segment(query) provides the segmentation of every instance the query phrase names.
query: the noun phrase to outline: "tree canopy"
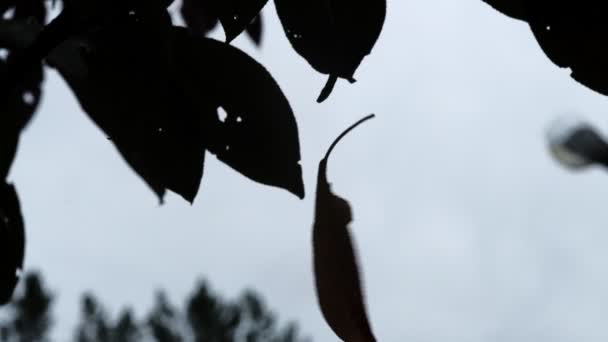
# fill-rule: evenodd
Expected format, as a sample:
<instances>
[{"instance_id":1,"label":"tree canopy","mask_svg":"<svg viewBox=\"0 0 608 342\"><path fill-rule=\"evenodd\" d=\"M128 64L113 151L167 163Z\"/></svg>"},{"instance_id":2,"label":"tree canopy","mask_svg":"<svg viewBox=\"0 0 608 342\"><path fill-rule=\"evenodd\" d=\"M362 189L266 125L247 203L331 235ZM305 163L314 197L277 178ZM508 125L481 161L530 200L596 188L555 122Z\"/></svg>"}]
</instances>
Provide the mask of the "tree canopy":
<instances>
[{"instance_id":1,"label":"tree canopy","mask_svg":"<svg viewBox=\"0 0 608 342\"><path fill-rule=\"evenodd\" d=\"M182 306L171 303L162 289L157 292L152 310L139 318L134 311L128 308L123 309L117 317L112 317L97 297L91 291L82 295L79 322L74 328L71 340L75 342L136 342L143 341L176 342L194 341L201 342L306 342L311 340L302 336L296 323L292 322L280 324L277 315L268 308L259 294L252 290L245 290L236 300L227 300L218 295L206 281L200 281L195 287ZM0 342L14 342L51 341L51 329L57 321L53 306L56 295L48 289L40 273L28 273L14 301L0 312L5 314L0 321Z\"/></svg>"}]
</instances>

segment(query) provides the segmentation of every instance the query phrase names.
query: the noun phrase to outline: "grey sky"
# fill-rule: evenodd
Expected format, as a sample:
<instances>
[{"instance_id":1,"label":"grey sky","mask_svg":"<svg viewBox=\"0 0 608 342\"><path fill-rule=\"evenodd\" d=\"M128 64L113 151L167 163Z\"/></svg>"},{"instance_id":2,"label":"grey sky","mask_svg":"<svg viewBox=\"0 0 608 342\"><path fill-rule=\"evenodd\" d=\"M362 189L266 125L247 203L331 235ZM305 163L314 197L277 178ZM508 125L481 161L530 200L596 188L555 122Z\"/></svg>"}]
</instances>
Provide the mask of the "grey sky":
<instances>
[{"instance_id":1,"label":"grey sky","mask_svg":"<svg viewBox=\"0 0 608 342\"><path fill-rule=\"evenodd\" d=\"M57 338L65 340L77 316L79 293L92 288L114 313L127 303L141 313L151 306L155 288L165 287L174 301L181 301L199 277L207 277L225 296L234 296L247 285L258 289L282 318L295 319L318 341L336 341L317 308L313 287L310 238L317 162L336 135L361 116L373 112L379 116L349 136L333 153L328 172L336 193L350 200L356 220L352 225L362 265L371 321L379 341L459 342L504 341L605 341L608 336L608 302L607 201L608 177L601 169L575 175L560 168L549 158L544 141L547 124L560 114L580 113L607 133L606 98L578 84L545 57L526 25L501 15L479 0L438 0L416 1L389 0L388 18L379 43L355 76L360 81L353 86L341 81L327 103L319 105L314 102L325 80L291 50L270 3L265 10L266 28L263 50L255 50L244 37L235 43L266 65L290 99L299 123L307 197L303 202L285 192L253 183L211 157L207 161L202 187L194 207L172 194L161 208L153 194L122 160L111 144L81 111L70 92L54 72L49 72L44 102L32 126L25 132L12 176L19 189L28 232L27 267L42 269L49 283L59 292Z\"/></svg>"}]
</instances>

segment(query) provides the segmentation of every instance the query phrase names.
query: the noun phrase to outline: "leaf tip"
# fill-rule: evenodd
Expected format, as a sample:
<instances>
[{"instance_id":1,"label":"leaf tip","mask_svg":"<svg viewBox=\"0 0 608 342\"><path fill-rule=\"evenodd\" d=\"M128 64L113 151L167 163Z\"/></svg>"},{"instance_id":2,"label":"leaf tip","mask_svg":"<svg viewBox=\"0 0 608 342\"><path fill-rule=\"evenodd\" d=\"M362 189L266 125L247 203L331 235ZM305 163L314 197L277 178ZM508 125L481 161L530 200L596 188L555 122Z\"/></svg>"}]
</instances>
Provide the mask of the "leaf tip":
<instances>
[{"instance_id":1,"label":"leaf tip","mask_svg":"<svg viewBox=\"0 0 608 342\"><path fill-rule=\"evenodd\" d=\"M301 168L299 167L300 172L299 173L299 177L298 175L297 179L290 183L290 184L286 189L291 193L296 196L302 201L305 197L305 188L301 173Z\"/></svg>"},{"instance_id":2,"label":"leaf tip","mask_svg":"<svg viewBox=\"0 0 608 342\"><path fill-rule=\"evenodd\" d=\"M301 183L292 193L298 197L301 200L305 199L305 189L303 183Z\"/></svg>"},{"instance_id":3,"label":"leaf tip","mask_svg":"<svg viewBox=\"0 0 608 342\"><path fill-rule=\"evenodd\" d=\"M156 192L158 199L158 205L159 207L164 205L165 203L165 196L166 192L164 189Z\"/></svg>"},{"instance_id":4,"label":"leaf tip","mask_svg":"<svg viewBox=\"0 0 608 342\"><path fill-rule=\"evenodd\" d=\"M230 27L222 26L224 27L225 37L225 41L228 45L242 33L242 30L237 30Z\"/></svg>"},{"instance_id":5,"label":"leaf tip","mask_svg":"<svg viewBox=\"0 0 608 342\"><path fill-rule=\"evenodd\" d=\"M194 205L195 197L195 196L191 197L184 197L185 200L192 206Z\"/></svg>"}]
</instances>

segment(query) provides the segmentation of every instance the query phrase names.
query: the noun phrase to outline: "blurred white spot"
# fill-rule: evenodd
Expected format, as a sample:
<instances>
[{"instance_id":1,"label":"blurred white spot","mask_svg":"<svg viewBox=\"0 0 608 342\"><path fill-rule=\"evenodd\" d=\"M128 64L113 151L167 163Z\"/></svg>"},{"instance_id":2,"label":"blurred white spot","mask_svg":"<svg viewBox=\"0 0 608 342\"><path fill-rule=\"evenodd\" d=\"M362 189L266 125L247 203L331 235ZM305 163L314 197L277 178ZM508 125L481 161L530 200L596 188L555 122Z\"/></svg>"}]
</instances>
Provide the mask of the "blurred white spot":
<instances>
[{"instance_id":1,"label":"blurred white spot","mask_svg":"<svg viewBox=\"0 0 608 342\"><path fill-rule=\"evenodd\" d=\"M547 130L547 137L551 154L559 163L568 168L573 169L579 169L588 166L591 162L586 159L582 156L572 151L565 146L566 142L570 139L573 133L582 128L589 127L589 125L580 118L573 116L559 118L550 124Z\"/></svg>"},{"instance_id":2,"label":"blurred white spot","mask_svg":"<svg viewBox=\"0 0 608 342\"><path fill-rule=\"evenodd\" d=\"M28 91L28 92L23 93L22 98L22 99L25 103L29 105L33 105L35 101L35 97L32 93Z\"/></svg>"},{"instance_id":3,"label":"blurred white spot","mask_svg":"<svg viewBox=\"0 0 608 342\"><path fill-rule=\"evenodd\" d=\"M3 17L4 20L10 20L14 18L15 9L16 8L12 7L10 8L4 12Z\"/></svg>"},{"instance_id":4,"label":"blurred white spot","mask_svg":"<svg viewBox=\"0 0 608 342\"><path fill-rule=\"evenodd\" d=\"M4 48L0 48L0 59L4 61L6 61L7 60L10 53L10 51L8 49Z\"/></svg>"},{"instance_id":5,"label":"blurred white spot","mask_svg":"<svg viewBox=\"0 0 608 342\"><path fill-rule=\"evenodd\" d=\"M221 107L219 107L217 112L218 114L218 118L221 122L225 122L227 118L228 115L226 111Z\"/></svg>"}]
</instances>

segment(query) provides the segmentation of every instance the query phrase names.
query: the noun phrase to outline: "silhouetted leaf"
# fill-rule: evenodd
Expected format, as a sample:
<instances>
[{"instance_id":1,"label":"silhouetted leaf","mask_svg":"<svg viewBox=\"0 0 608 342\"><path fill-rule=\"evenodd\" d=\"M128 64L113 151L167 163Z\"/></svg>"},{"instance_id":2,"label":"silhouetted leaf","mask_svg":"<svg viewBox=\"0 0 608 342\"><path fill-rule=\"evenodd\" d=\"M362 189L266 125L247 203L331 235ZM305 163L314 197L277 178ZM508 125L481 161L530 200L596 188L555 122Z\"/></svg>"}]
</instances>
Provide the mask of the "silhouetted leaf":
<instances>
[{"instance_id":1,"label":"silhouetted leaf","mask_svg":"<svg viewBox=\"0 0 608 342\"><path fill-rule=\"evenodd\" d=\"M108 136L131 166L162 199L166 189L172 190L192 202L197 194L203 170L204 150L199 113L194 113L183 97L178 79L175 78L174 63L170 47L172 27L165 17L160 24L149 18L135 17L116 23L86 37L68 42L54 52L49 61L61 73L75 93L83 108L93 120Z\"/></svg>"},{"instance_id":2,"label":"silhouetted leaf","mask_svg":"<svg viewBox=\"0 0 608 342\"><path fill-rule=\"evenodd\" d=\"M217 26L219 18L218 17L218 11L215 0L183 0L180 12L186 24L194 33L202 36L206 35Z\"/></svg>"},{"instance_id":3,"label":"silhouetted leaf","mask_svg":"<svg viewBox=\"0 0 608 342\"><path fill-rule=\"evenodd\" d=\"M302 198L304 197L304 188L301 174L299 141L297 124L288 101L275 81L265 68L243 52L227 44L211 39L193 37L185 30L176 29L175 48L175 58L180 61L180 78L185 82L184 89L189 95L190 100L204 117L204 132L207 148L221 160L239 172L253 180L264 184L283 188ZM222 120L216 112L221 107L226 113L226 118Z\"/></svg>"},{"instance_id":4,"label":"silhouetted leaf","mask_svg":"<svg viewBox=\"0 0 608 342\"><path fill-rule=\"evenodd\" d=\"M370 115L357 122L338 137L331 146L319 164L316 202L315 209L315 220L313 230L313 248L315 279L318 298L321 310L325 319L336 335L344 341L351 342L376 341L369 324L365 308L362 288L351 235L347 226L352 220L351 208L347 201L333 194L327 178L327 165L328 159L333 149L344 136L358 125L374 116Z\"/></svg>"},{"instance_id":5,"label":"silhouetted leaf","mask_svg":"<svg viewBox=\"0 0 608 342\"><path fill-rule=\"evenodd\" d=\"M528 0L482 0L487 3L494 8L499 11L506 15L516 19L525 20L526 16L525 3Z\"/></svg>"},{"instance_id":6,"label":"silhouetted leaf","mask_svg":"<svg viewBox=\"0 0 608 342\"><path fill-rule=\"evenodd\" d=\"M573 78L584 85L604 95L608 95L608 48L605 43L608 33L608 22L603 2L593 1L565 2L561 1L539 0L528 4L529 8L528 19L532 30L544 52L558 66L571 69Z\"/></svg>"},{"instance_id":7,"label":"silhouetted leaf","mask_svg":"<svg viewBox=\"0 0 608 342\"><path fill-rule=\"evenodd\" d=\"M105 24L116 18L129 14L140 16L144 16L156 13L164 12L175 0L63 0L64 9L59 16L67 15L71 21L81 28L92 27L102 24ZM74 33L80 33L80 31Z\"/></svg>"},{"instance_id":8,"label":"silhouetted leaf","mask_svg":"<svg viewBox=\"0 0 608 342\"><path fill-rule=\"evenodd\" d=\"M245 29L250 27L262 9L266 4L268 0L213 0L218 1L219 13L219 18L226 34L226 41L230 42L244 31ZM257 39L252 35L254 41L259 42L261 39Z\"/></svg>"},{"instance_id":9,"label":"silhouetted leaf","mask_svg":"<svg viewBox=\"0 0 608 342\"><path fill-rule=\"evenodd\" d=\"M263 21L261 13L247 26L246 31L247 33L254 43L258 46L260 46L262 41L263 23Z\"/></svg>"},{"instance_id":10,"label":"silhouetted leaf","mask_svg":"<svg viewBox=\"0 0 608 342\"><path fill-rule=\"evenodd\" d=\"M566 119L558 120L550 127L548 138L550 150L554 158L562 165L570 169L581 169L593 164L603 165L608 168L608 144L602 136L590 125L579 120Z\"/></svg>"},{"instance_id":11,"label":"silhouetted leaf","mask_svg":"<svg viewBox=\"0 0 608 342\"><path fill-rule=\"evenodd\" d=\"M547 0L525 1L519 0L510 4L506 1L490 1L486 1L506 14L527 21L538 42L545 53L553 63L563 68L570 68L572 77L579 82L589 88L608 96L608 48L604 42L608 34L608 21L602 1L559 1Z\"/></svg>"},{"instance_id":12,"label":"silhouetted leaf","mask_svg":"<svg viewBox=\"0 0 608 342\"><path fill-rule=\"evenodd\" d=\"M25 238L24 225L17 194L13 185L2 183L0 186L0 305L8 303L18 282L23 265L25 245Z\"/></svg>"},{"instance_id":13,"label":"silhouetted leaf","mask_svg":"<svg viewBox=\"0 0 608 342\"><path fill-rule=\"evenodd\" d=\"M41 86L43 79L43 73L42 64L39 62L28 71L18 82L11 87L6 85L9 93L5 95L5 100L0 105L2 115L0 115L0 181L4 180L7 176L16 153L20 133L31 119L39 104L42 91ZM22 18L15 18L11 20L0 20L0 75L5 75L8 71L8 65L16 59L23 48L33 40L39 31L38 26L32 23L28 23Z\"/></svg>"},{"instance_id":14,"label":"silhouetted leaf","mask_svg":"<svg viewBox=\"0 0 608 342\"><path fill-rule=\"evenodd\" d=\"M258 46L261 39L261 21L259 21L258 15L268 0L183 0L181 11L182 16L188 27L194 32L198 34L205 35L217 25L218 20L220 21L224 30L226 37L226 41L230 42L239 35L246 29L250 36Z\"/></svg>"},{"instance_id":15,"label":"silhouetted leaf","mask_svg":"<svg viewBox=\"0 0 608 342\"><path fill-rule=\"evenodd\" d=\"M386 12L386 0L358 0L354 1L340 0L275 0L276 9L288 39L298 54L305 58L314 69L321 73L329 75L329 79L318 100L320 103L329 96L337 78L344 78L354 83L354 74L364 57L370 53L380 34L384 23Z\"/></svg>"}]
</instances>

